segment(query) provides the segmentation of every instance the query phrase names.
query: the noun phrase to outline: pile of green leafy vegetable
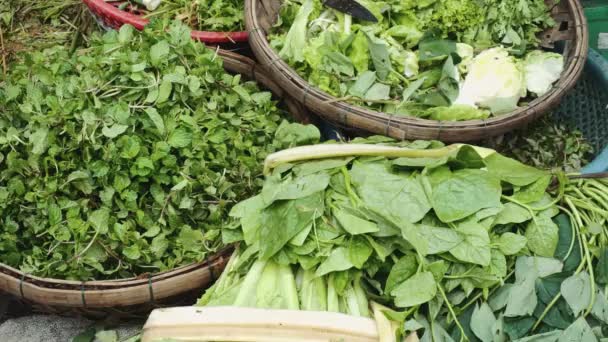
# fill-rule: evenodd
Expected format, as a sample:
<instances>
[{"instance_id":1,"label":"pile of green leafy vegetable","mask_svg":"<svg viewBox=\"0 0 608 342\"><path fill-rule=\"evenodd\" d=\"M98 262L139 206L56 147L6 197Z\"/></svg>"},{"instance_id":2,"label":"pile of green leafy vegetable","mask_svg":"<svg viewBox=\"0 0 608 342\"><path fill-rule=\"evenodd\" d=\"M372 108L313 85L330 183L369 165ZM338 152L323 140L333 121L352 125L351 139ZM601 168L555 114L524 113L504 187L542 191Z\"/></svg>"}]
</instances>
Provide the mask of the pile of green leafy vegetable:
<instances>
[{"instance_id":1,"label":"pile of green leafy vegetable","mask_svg":"<svg viewBox=\"0 0 608 342\"><path fill-rule=\"evenodd\" d=\"M35 275L82 280L125 277L143 273L167 270L188 263L202 260L222 246L219 230L233 204L257 191L262 184L260 163L271 151L288 146L273 142L276 133L279 137L292 136L293 132L306 132L309 144L318 141L319 133L281 122L282 114L268 92L259 90L257 85L225 72L221 59L214 51L192 41L188 27L176 21L169 26L152 25L140 33L130 26L92 38L90 47L71 54L62 46L25 55L25 63L11 65L9 74L0 88L0 261Z\"/></svg>"},{"instance_id":2,"label":"pile of green leafy vegetable","mask_svg":"<svg viewBox=\"0 0 608 342\"><path fill-rule=\"evenodd\" d=\"M244 0L164 0L160 1L148 0L138 0L131 3L137 7L150 3L161 3L154 5L154 10L149 11L144 17L149 18L167 18L180 20L188 25L195 30L219 32L230 32L243 31L244 27Z\"/></svg>"},{"instance_id":3,"label":"pile of green leafy vegetable","mask_svg":"<svg viewBox=\"0 0 608 342\"><path fill-rule=\"evenodd\" d=\"M403 1L397 0L375 1L364 0L358 1L371 11L379 22L373 23L354 19L333 9L324 7L321 0L291 0L283 3L278 22L269 35L270 45L301 75L313 85L342 101L349 101L387 113L450 121L481 119L515 110L521 101L547 93L563 71L563 57L558 54L533 49L539 46L536 34L555 24L545 0L451 0Z\"/></svg>"},{"instance_id":4,"label":"pile of green leafy vegetable","mask_svg":"<svg viewBox=\"0 0 608 342\"><path fill-rule=\"evenodd\" d=\"M485 140L482 145L492 148L505 155L518 160L523 163L543 169L561 169L567 172L577 172L592 159L594 150L589 141L585 139L581 131L572 128L568 123L558 120L550 115L545 117L526 128L508 133L504 135Z\"/></svg>"},{"instance_id":5,"label":"pile of green leafy vegetable","mask_svg":"<svg viewBox=\"0 0 608 342\"><path fill-rule=\"evenodd\" d=\"M370 140L357 139L354 144L323 145L286 150L270 156L266 161L267 179L259 194L234 206L230 214L236 222L222 229L224 243L241 241L240 250L233 256L221 278L199 301L199 305L232 305L271 308L332 311L390 321L390 331L378 332L392 341L416 331L423 341L544 341L545 336L576 341L594 341L608 335L608 308L604 289L608 260L608 180L569 180L559 173L555 184L553 174L523 164L490 150L466 145L443 146L435 142L399 143L408 148L394 148L388 139L374 138Z\"/></svg>"}]
</instances>

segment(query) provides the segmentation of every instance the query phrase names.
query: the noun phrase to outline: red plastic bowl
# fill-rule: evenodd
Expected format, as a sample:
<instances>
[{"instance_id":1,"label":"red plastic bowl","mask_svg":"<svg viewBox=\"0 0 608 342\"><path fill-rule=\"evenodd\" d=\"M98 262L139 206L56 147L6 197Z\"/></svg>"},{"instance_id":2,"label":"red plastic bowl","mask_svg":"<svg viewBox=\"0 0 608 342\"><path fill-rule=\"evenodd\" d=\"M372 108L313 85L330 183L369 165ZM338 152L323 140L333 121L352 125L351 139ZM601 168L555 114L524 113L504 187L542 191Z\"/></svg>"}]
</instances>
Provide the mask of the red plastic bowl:
<instances>
[{"instance_id":1,"label":"red plastic bowl","mask_svg":"<svg viewBox=\"0 0 608 342\"><path fill-rule=\"evenodd\" d=\"M93 14L103 21L105 25L115 29L119 28L125 24L129 24L141 31L150 20L142 18L143 12L133 8L127 7L128 10L122 10L118 8L125 1L121 1L87 0L83 0ZM223 44L247 42L248 38L248 33L244 31L238 32L218 32L196 31L192 30L191 34L192 38L199 41L210 44Z\"/></svg>"}]
</instances>

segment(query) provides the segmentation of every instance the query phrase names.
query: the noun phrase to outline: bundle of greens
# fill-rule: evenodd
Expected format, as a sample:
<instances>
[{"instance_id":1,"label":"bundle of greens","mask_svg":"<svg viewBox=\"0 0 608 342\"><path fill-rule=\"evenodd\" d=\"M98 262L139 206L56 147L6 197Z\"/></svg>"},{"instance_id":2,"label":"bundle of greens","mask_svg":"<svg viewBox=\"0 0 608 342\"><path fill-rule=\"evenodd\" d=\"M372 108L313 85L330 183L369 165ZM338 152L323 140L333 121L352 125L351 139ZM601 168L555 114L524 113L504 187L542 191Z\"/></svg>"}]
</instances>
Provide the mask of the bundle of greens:
<instances>
[{"instance_id":1,"label":"bundle of greens","mask_svg":"<svg viewBox=\"0 0 608 342\"><path fill-rule=\"evenodd\" d=\"M0 261L35 275L81 280L115 278L166 270L203 259L221 246L219 229L232 205L256 192L262 184L260 162L270 153L287 145L273 142L275 134L290 137L294 131L311 132L286 123L279 125L282 116L269 92L261 91L255 84L226 73L216 53L192 41L188 27L177 22L169 26L151 25L140 33L130 26L92 38L91 48L70 54L61 46L27 55L26 63L12 65L8 76L0 87ZM320 134L314 132L307 143L314 143Z\"/></svg>"},{"instance_id":2,"label":"bundle of greens","mask_svg":"<svg viewBox=\"0 0 608 342\"><path fill-rule=\"evenodd\" d=\"M398 148L381 137L368 140L355 140L356 144L319 145L287 150L269 156L266 161L267 179L259 194L234 206L230 214L236 222L221 229L224 243L242 242L219 281L199 300L199 305L229 305L271 308L332 311L384 320L381 336L389 336L386 342L416 331L423 341L500 341L513 340L536 333L550 333L555 339L593 329L598 336L608 336L600 328L608 323L602 306L593 311L593 302L603 306L604 294L579 300L574 292L595 293L594 274L605 273L608 206L608 180L581 180L572 183L559 173L555 185L551 174L505 157L491 150L467 145L444 146L435 142L400 143ZM572 216L574 225L568 226L568 216Z\"/></svg>"},{"instance_id":3,"label":"bundle of greens","mask_svg":"<svg viewBox=\"0 0 608 342\"><path fill-rule=\"evenodd\" d=\"M168 18L180 20L187 24L195 30L219 32L228 32L243 31L244 27L244 15L243 10L244 4L244 0L164 0L160 1L148 1L160 3L157 8L145 15L146 18ZM134 1L133 5L140 6L147 2L146 1Z\"/></svg>"},{"instance_id":4,"label":"bundle of greens","mask_svg":"<svg viewBox=\"0 0 608 342\"><path fill-rule=\"evenodd\" d=\"M286 62L313 85L342 101L350 101L387 113L450 121L480 119L513 111L523 99L545 94L558 79L563 69L562 55L532 49L538 46L537 33L554 24L544 0L497 1L499 0L359 1L376 16L378 23L354 20L349 16L323 6L321 0L291 0L284 3L276 26L269 36L270 44Z\"/></svg>"}]
</instances>

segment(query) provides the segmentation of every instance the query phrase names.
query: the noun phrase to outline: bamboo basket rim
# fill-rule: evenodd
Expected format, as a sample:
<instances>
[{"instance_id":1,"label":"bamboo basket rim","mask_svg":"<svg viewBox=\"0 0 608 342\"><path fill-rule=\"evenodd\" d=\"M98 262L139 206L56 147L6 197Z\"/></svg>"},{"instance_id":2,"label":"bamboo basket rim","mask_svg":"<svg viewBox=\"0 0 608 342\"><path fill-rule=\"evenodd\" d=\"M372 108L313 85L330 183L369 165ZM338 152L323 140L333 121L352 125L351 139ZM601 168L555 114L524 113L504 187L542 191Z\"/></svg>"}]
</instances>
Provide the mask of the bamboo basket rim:
<instances>
[{"instance_id":1,"label":"bamboo basket rim","mask_svg":"<svg viewBox=\"0 0 608 342\"><path fill-rule=\"evenodd\" d=\"M543 39L551 44L558 40L564 40L566 32L571 34L573 44L565 53L564 59L566 64L561 76L548 93L509 113L480 120L454 121L439 121L380 112L360 106L340 101L310 84L285 62L271 46L266 38L266 32L260 21L265 15L260 9L267 0L245 0L245 24L249 34L250 45L257 58L263 66L270 69L275 80L290 91L300 102L323 118L342 126L359 128L373 133L382 134L400 139L420 138L437 139L450 142L475 140L480 138L503 133L535 119L559 102L562 96L576 83L582 72L586 59L588 47L588 37L587 26L582 7L578 0L563 0L552 9L553 16L566 20L571 19L573 23L569 25L565 33L560 31L559 22L555 28L543 33ZM472 133L471 138L442 135L442 133L448 132L465 134ZM479 131L483 130L487 133L480 136ZM417 130L426 130L426 132L414 132ZM567 15L560 11L567 10ZM506 130L500 126L508 126Z\"/></svg>"},{"instance_id":2,"label":"bamboo basket rim","mask_svg":"<svg viewBox=\"0 0 608 342\"><path fill-rule=\"evenodd\" d=\"M165 299L172 298L194 290L200 290L219 277L233 250L233 245L226 245L200 262L180 266L164 272L144 274L128 278L105 280L80 281L41 277L26 273L0 262L0 290L8 293L21 300L37 306L41 312L56 312L55 308L81 309L87 315L99 315L99 313L90 313L91 309L103 311L142 305L146 305L145 311L151 310ZM309 123L313 121L305 108L291 98L267 75L268 71L249 58L232 52L216 48L216 53L223 61L224 68L230 73L239 74L258 83L260 87L271 92L275 98L284 102L292 118L299 122ZM181 281L185 282L180 286L174 286Z\"/></svg>"}]
</instances>

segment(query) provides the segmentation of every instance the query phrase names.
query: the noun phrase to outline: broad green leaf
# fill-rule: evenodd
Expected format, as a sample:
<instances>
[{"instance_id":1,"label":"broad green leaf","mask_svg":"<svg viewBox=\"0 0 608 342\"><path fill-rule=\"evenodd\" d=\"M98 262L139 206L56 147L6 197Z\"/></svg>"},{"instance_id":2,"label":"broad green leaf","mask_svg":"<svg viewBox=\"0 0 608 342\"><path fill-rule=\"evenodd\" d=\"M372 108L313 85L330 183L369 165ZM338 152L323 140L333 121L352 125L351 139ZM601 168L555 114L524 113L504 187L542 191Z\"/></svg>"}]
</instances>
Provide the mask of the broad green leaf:
<instances>
[{"instance_id":1,"label":"broad green leaf","mask_svg":"<svg viewBox=\"0 0 608 342\"><path fill-rule=\"evenodd\" d=\"M513 255L518 253L527 245L527 240L524 236L508 232L501 235L497 242L499 250L505 255Z\"/></svg>"},{"instance_id":2,"label":"broad green leaf","mask_svg":"<svg viewBox=\"0 0 608 342\"><path fill-rule=\"evenodd\" d=\"M422 272L414 275L399 285L390 292L395 298L394 302L397 307L410 307L422 304L427 302L434 298L437 292L437 286L432 273L430 272Z\"/></svg>"},{"instance_id":3,"label":"broad green leaf","mask_svg":"<svg viewBox=\"0 0 608 342\"><path fill-rule=\"evenodd\" d=\"M369 53L372 59L376 73L378 79L382 81L386 80L392 69L392 67L388 47L388 43L382 39L376 37L371 30L366 30L368 31L364 31L367 37L368 41Z\"/></svg>"},{"instance_id":4,"label":"broad green leaf","mask_svg":"<svg viewBox=\"0 0 608 342\"><path fill-rule=\"evenodd\" d=\"M463 219L475 213L481 209L500 205L500 198L502 191L500 184L497 178L492 177L489 173L482 170L466 169L453 172L451 177L441 182L433 188L432 202L436 215L444 222L451 222Z\"/></svg>"},{"instance_id":5,"label":"broad green leaf","mask_svg":"<svg viewBox=\"0 0 608 342\"><path fill-rule=\"evenodd\" d=\"M525 222L531 219L532 215L530 211L525 208L513 203L509 202L504 205L503 209L497 216L494 224L499 225L509 224L514 223L520 223Z\"/></svg>"},{"instance_id":6,"label":"broad green leaf","mask_svg":"<svg viewBox=\"0 0 608 342\"><path fill-rule=\"evenodd\" d=\"M491 308L485 303L482 303L481 306L476 306L471 318L471 329L479 339L484 342L494 342L494 334L492 329L496 323L496 319Z\"/></svg>"},{"instance_id":7,"label":"broad green leaf","mask_svg":"<svg viewBox=\"0 0 608 342\"><path fill-rule=\"evenodd\" d=\"M434 227L423 225L417 226L418 232L427 242L428 249L427 249L425 254L438 254L450 251L451 250L462 242L464 238L459 233L452 229Z\"/></svg>"},{"instance_id":8,"label":"broad green leaf","mask_svg":"<svg viewBox=\"0 0 608 342\"><path fill-rule=\"evenodd\" d=\"M317 192L325 190L329 184L330 178L329 174L323 172L319 172L300 177L290 178L280 181L277 176L267 178L263 189L261 195L265 203L270 204L278 200L292 200L309 196Z\"/></svg>"},{"instance_id":9,"label":"broad green leaf","mask_svg":"<svg viewBox=\"0 0 608 342\"><path fill-rule=\"evenodd\" d=\"M326 260L322 262L315 272L315 276L319 277L333 272L342 271L347 270L354 267L354 265L351 261L349 255L349 249L342 247L338 247L333 250Z\"/></svg>"},{"instance_id":10,"label":"broad green leaf","mask_svg":"<svg viewBox=\"0 0 608 342\"><path fill-rule=\"evenodd\" d=\"M503 278L507 275L507 264L506 259L504 254L494 248L491 252L491 261L489 267L489 272L498 277Z\"/></svg>"},{"instance_id":11,"label":"broad green leaf","mask_svg":"<svg viewBox=\"0 0 608 342\"><path fill-rule=\"evenodd\" d=\"M559 231L559 238L554 257L563 261L564 265L564 271L573 271L580 265L581 259L581 253L576 235L569 218L566 214L560 214L554 218L554 222L557 224ZM600 256L597 268L596 269L596 282L602 284L602 277L599 272L599 266L602 262L602 250L600 250ZM608 282L608 276L605 281Z\"/></svg>"},{"instance_id":12,"label":"broad green leaf","mask_svg":"<svg viewBox=\"0 0 608 342\"><path fill-rule=\"evenodd\" d=\"M365 263L373 253L373 249L367 242L367 240L361 237L353 237L349 242L348 247L349 259L354 266L359 269L362 269Z\"/></svg>"},{"instance_id":13,"label":"broad green leaf","mask_svg":"<svg viewBox=\"0 0 608 342\"><path fill-rule=\"evenodd\" d=\"M350 234L354 235L378 232L379 230L378 226L374 223L350 214L344 210L335 210L333 213L335 218L337 219L340 224L340 226Z\"/></svg>"},{"instance_id":14,"label":"broad green leaf","mask_svg":"<svg viewBox=\"0 0 608 342\"><path fill-rule=\"evenodd\" d=\"M416 273L418 266L417 260L416 256L412 254L408 254L397 261L393 266L390 272L386 282L385 289L385 293L391 293L395 287L402 283Z\"/></svg>"},{"instance_id":15,"label":"broad green leaf","mask_svg":"<svg viewBox=\"0 0 608 342\"><path fill-rule=\"evenodd\" d=\"M558 342L577 342L581 341L590 342L596 342L598 341L584 317L580 317L565 330L563 332L559 337Z\"/></svg>"},{"instance_id":16,"label":"broad green leaf","mask_svg":"<svg viewBox=\"0 0 608 342\"><path fill-rule=\"evenodd\" d=\"M604 292L598 289L596 290L595 301L592 308L591 313L596 319L604 323L604 324L608 324L608 300L606 297Z\"/></svg>"},{"instance_id":17,"label":"broad green leaf","mask_svg":"<svg viewBox=\"0 0 608 342\"><path fill-rule=\"evenodd\" d=\"M561 294L572 310L575 316L577 316L589 307L591 303L591 281L589 275L585 270L568 278L561 284Z\"/></svg>"},{"instance_id":18,"label":"broad green leaf","mask_svg":"<svg viewBox=\"0 0 608 342\"><path fill-rule=\"evenodd\" d=\"M376 83L370 88L368 90L363 97L363 99L370 101L390 100L390 92L391 88L388 85L380 83Z\"/></svg>"},{"instance_id":19,"label":"broad green leaf","mask_svg":"<svg viewBox=\"0 0 608 342\"><path fill-rule=\"evenodd\" d=\"M349 93L354 96L361 98L363 98L368 91L376 81L376 73L371 71L365 71L359 75L357 79L354 83L349 89Z\"/></svg>"},{"instance_id":20,"label":"broad green leaf","mask_svg":"<svg viewBox=\"0 0 608 342\"><path fill-rule=\"evenodd\" d=\"M497 311L503 308L507 305L510 294L514 285L509 283L506 283L498 288L496 292L489 298L488 303L493 311Z\"/></svg>"},{"instance_id":21,"label":"broad green leaf","mask_svg":"<svg viewBox=\"0 0 608 342\"><path fill-rule=\"evenodd\" d=\"M355 162L350 172L352 178L352 182L356 188L359 195L366 207L388 220L398 227L403 225L405 222L414 223L420 221L430 209L430 205L423 188L418 178L407 178L401 175L392 173L384 163L367 163ZM407 207L407 211L402 209Z\"/></svg>"},{"instance_id":22,"label":"broad green leaf","mask_svg":"<svg viewBox=\"0 0 608 342\"><path fill-rule=\"evenodd\" d=\"M519 190L514 193L512 197L519 202L526 204L535 202L541 200L545 193L551 181L551 175L546 175L539 178L533 183L523 187Z\"/></svg>"},{"instance_id":23,"label":"broad green leaf","mask_svg":"<svg viewBox=\"0 0 608 342\"><path fill-rule=\"evenodd\" d=\"M517 282L522 282L529 279L534 280L554 274L562 271L564 265L557 259L538 257L521 256L517 258L515 269L515 277Z\"/></svg>"},{"instance_id":24,"label":"broad green leaf","mask_svg":"<svg viewBox=\"0 0 608 342\"><path fill-rule=\"evenodd\" d=\"M503 181L518 186L525 186L530 184L547 175L547 172L523 164L513 159L505 157L497 153L493 153L484 159L489 172L499 177Z\"/></svg>"},{"instance_id":25,"label":"broad green leaf","mask_svg":"<svg viewBox=\"0 0 608 342\"><path fill-rule=\"evenodd\" d=\"M526 229L525 236L528 241L527 245L530 250L537 255L547 257L553 257L556 250L559 238L559 229L555 223L550 218L543 216L537 216L534 220L530 221Z\"/></svg>"},{"instance_id":26,"label":"broad green leaf","mask_svg":"<svg viewBox=\"0 0 608 342\"><path fill-rule=\"evenodd\" d=\"M531 329L536 321L536 317L520 317L514 318L504 317L504 330L511 340L516 340L526 335Z\"/></svg>"},{"instance_id":27,"label":"broad green leaf","mask_svg":"<svg viewBox=\"0 0 608 342\"><path fill-rule=\"evenodd\" d=\"M456 246L450 250L450 254L462 261L480 265L483 266L488 266L491 261L491 257L490 240L487 232L481 225L471 222L466 222L458 226L456 230L463 240Z\"/></svg>"},{"instance_id":28,"label":"broad green leaf","mask_svg":"<svg viewBox=\"0 0 608 342\"><path fill-rule=\"evenodd\" d=\"M323 193L319 192L309 196L295 200L275 202L269 207L264 210L262 216L262 225L259 231L259 238L262 238L264 242L260 247L260 258L267 260L277 253L287 243L303 229L310 225L313 220L321 216L324 212Z\"/></svg>"},{"instance_id":29,"label":"broad green leaf","mask_svg":"<svg viewBox=\"0 0 608 342\"><path fill-rule=\"evenodd\" d=\"M537 305L537 298L535 290L535 279L527 279L522 282L514 285L509 292L506 308L504 315L507 317L515 317L532 315Z\"/></svg>"}]
</instances>

